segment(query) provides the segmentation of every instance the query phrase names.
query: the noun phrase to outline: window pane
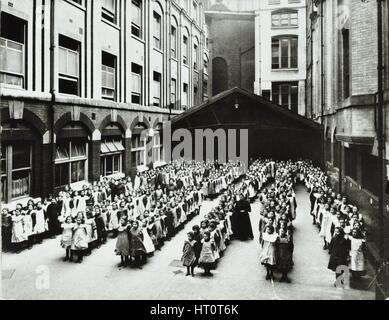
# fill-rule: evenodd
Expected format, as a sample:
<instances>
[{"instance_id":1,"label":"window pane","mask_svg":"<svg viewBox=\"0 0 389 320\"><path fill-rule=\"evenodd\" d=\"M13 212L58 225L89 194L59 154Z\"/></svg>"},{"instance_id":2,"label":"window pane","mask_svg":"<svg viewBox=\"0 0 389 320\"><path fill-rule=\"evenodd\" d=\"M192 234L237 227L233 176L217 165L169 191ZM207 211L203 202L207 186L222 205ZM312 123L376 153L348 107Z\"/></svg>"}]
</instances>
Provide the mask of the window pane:
<instances>
[{"instance_id":1,"label":"window pane","mask_svg":"<svg viewBox=\"0 0 389 320\"><path fill-rule=\"evenodd\" d=\"M106 175L110 175L113 174L113 156L107 156L106 159Z\"/></svg>"},{"instance_id":2,"label":"window pane","mask_svg":"<svg viewBox=\"0 0 389 320\"><path fill-rule=\"evenodd\" d=\"M72 162L71 165L71 182L73 183L85 180L85 161L79 161L77 162Z\"/></svg>"},{"instance_id":3,"label":"window pane","mask_svg":"<svg viewBox=\"0 0 389 320\"><path fill-rule=\"evenodd\" d=\"M284 107L289 108L289 97L290 87L287 85L282 85L281 88L281 105Z\"/></svg>"},{"instance_id":4,"label":"window pane","mask_svg":"<svg viewBox=\"0 0 389 320\"><path fill-rule=\"evenodd\" d=\"M115 0L103 0L102 6L106 9L112 12L114 12L115 6Z\"/></svg>"},{"instance_id":5,"label":"window pane","mask_svg":"<svg viewBox=\"0 0 389 320\"><path fill-rule=\"evenodd\" d=\"M15 169L28 168L31 166L30 159L31 154L30 153L30 146L28 145L26 146L22 144L16 144L12 146L12 167L13 171Z\"/></svg>"},{"instance_id":6,"label":"window pane","mask_svg":"<svg viewBox=\"0 0 389 320\"><path fill-rule=\"evenodd\" d=\"M273 41L272 48L272 68L274 69L278 69L279 67L279 41L277 40L275 41Z\"/></svg>"},{"instance_id":7,"label":"window pane","mask_svg":"<svg viewBox=\"0 0 389 320\"><path fill-rule=\"evenodd\" d=\"M72 139L71 150L71 155L72 159L74 157L86 156L86 152L85 143L81 141L73 140Z\"/></svg>"},{"instance_id":8,"label":"window pane","mask_svg":"<svg viewBox=\"0 0 389 320\"><path fill-rule=\"evenodd\" d=\"M136 93L140 93L141 91L141 76L140 74L132 73L132 91Z\"/></svg>"},{"instance_id":9,"label":"window pane","mask_svg":"<svg viewBox=\"0 0 389 320\"><path fill-rule=\"evenodd\" d=\"M114 164L113 169L114 173L116 173L120 172L120 155L115 155L114 158Z\"/></svg>"},{"instance_id":10,"label":"window pane","mask_svg":"<svg viewBox=\"0 0 389 320\"><path fill-rule=\"evenodd\" d=\"M65 163L63 164L59 164L55 165L55 181L56 187L59 187L70 184L69 183L69 163Z\"/></svg>"},{"instance_id":11,"label":"window pane","mask_svg":"<svg viewBox=\"0 0 389 320\"><path fill-rule=\"evenodd\" d=\"M68 50L67 53L68 60L67 65L68 69L66 74L70 76L77 77L78 77L78 53L73 51Z\"/></svg>"},{"instance_id":12,"label":"window pane","mask_svg":"<svg viewBox=\"0 0 389 320\"><path fill-rule=\"evenodd\" d=\"M136 0L133 0L132 3L132 23L133 23L140 27L141 25L142 19L141 2Z\"/></svg>"},{"instance_id":13,"label":"window pane","mask_svg":"<svg viewBox=\"0 0 389 320\"><path fill-rule=\"evenodd\" d=\"M23 51L23 45L8 40L5 55L5 66L4 71L19 73L23 73L24 72ZM2 57L4 57L3 54Z\"/></svg>"},{"instance_id":14,"label":"window pane","mask_svg":"<svg viewBox=\"0 0 389 320\"><path fill-rule=\"evenodd\" d=\"M296 38L292 38L291 40L290 38L291 50L291 68L297 68L298 66L298 39Z\"/></svg>"},{"instance_id":15,"label":"window pane","mask_svg":"<svg viewBox=\"0 0 389 320\"><path fill-rule=\"evenodd\" d=\"M22 170L24 171L20 171L14 172L12 174L12 198L15 198L29 195L30 175L30 170Z\"/></svg>"},{"instance_id":16,"label":"window pane","mask_svg":"<svg viewBox=\"0 0 389 320\"><path fill-rule=\"evenodd\" d=\"M288 59L289 61L289 40L287 39L282 39L281 42L281 68L288 68L289 66Z\"/></svg>"},{"instance_id":17,"label":"window pane","mask_svg":"<svg viewBox=\"0 0 389 320\"><path fill-rule=\"evenodd\" d=\"M67 143L57 143L56 152L56 160L61 160L70 158L69 157L69 144Z\"/></svg>"},{"instance_id":18,"label":"window pane","mask_svg":"<svg viewBox=\"0 0 389 320\"><path fill-rule=\"evenodd\" d=\"M7 178L6 176L2 176L1 179L1 191L0 189L1 195L1 199L2 201L6 201L7 199Z\"/></svg>"},{"instance_id":19,"label":"window pane","mask_svg":"<svg viewBox=\"0 0 389 320\"><path fill-rule=\"evenodd\" d=\"M291 110L297 113L298 111L298 86L291 86Z\"/></svg>"},{"instance_id":20,"label":"window pane","mask_svg":"<svg viewBox=\"0 0 389 320\"><path fill-rule=\"evenodd\" d=\"M1 175L6 174L7 167L6 156L7 158L6 152L6 148L3 144L1 147L1 154L0 163L1 161L0 167L1 171Z\"/></svg>"},{"instance_id":21,"label":"window pane","mask_svg":"<svg viewBox=\"0 0 389 320\"><path fill-rule=\"evenodd\" d=\"M67 51L65 48L59 47L59 73L63 74L67 74Z\"/></svg>"}]
</instances>

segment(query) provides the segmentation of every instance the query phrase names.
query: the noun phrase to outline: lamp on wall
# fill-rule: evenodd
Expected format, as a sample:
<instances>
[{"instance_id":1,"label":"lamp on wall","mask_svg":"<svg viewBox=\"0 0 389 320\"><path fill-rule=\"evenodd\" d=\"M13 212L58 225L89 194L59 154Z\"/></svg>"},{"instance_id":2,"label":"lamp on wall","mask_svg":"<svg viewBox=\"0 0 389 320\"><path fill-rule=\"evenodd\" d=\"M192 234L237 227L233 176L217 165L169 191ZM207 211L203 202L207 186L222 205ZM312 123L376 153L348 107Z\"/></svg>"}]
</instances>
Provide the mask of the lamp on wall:
<instances>
[{"instance_id":1,"label":"lamp on wall","mask_svg":"<svg viewBox=\"0 0 389 320\"><path fill-rule=\"evenodd\" d=\"M239 102L239 101L237 96L235 96L235 102L234 106L236 110L239 109L239 105L240 107Z\"/></svg>"}]
</instances>

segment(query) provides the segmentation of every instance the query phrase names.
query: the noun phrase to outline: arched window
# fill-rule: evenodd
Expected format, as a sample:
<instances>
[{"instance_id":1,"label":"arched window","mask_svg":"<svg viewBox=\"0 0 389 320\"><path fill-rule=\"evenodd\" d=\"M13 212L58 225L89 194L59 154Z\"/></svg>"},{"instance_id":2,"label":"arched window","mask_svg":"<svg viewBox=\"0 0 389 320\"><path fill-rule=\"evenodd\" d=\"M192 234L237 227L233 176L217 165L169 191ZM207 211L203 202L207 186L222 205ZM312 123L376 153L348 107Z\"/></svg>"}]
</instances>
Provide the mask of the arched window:
<instances>
[{"instance_id":1,"label":"arched window","mask_svg":"<svg viewBox=\"0 0 389 320\"><path fill-rule=\"evenodd\" d=\"M193 47L193 66L194 70L199 70L199 41L197 37L195 37Z\"/></svg>"},{"instance_id":2,"label":"arched window","mask_svg":"<svg viewBox=\"0 0 389 320\"><path fill-rule=\"evenodd\" d=\"M286 35L282 36L272 37L272 69L285 69L298 68L298 37L293 35Z\"/></svg>"},{"instance_id":3,"label":"arched window","mask_svg":"<svg viewBox=\"0 0 389 320\"><path fill-rule=\"evenodd\" d=\"M30 196L31 192L32 179L31 179L33 163L33 156L34 142L39 138L31 127L25 122L12 120L12 122L8 122L2 123L3 136L9 136L17 134L20 135L20 139L24 139L22 144L20 140L7 140L2 137L0 163L0 175L1 181L0 200L6 203L18 199Z\"/></svg>"},{"instance_id":4,"label":"arched window","mask_svg":"<svg viewBox=\"0 0 389 320\"><path fill-rule=\"evenodd\" d=\"M163 12L161 7L158 2L153 2L153 42L154 48L155 48L159 50L163 50Z\"/></svg>"},{"instance_id":5,"label":"arched window","mask_svg":"<svg viewBox=\"0 0 389 320\"><path fill-rule=\"evenodd\" d=\"M171 57L176 59L177 58L178 48L178 24L176 19L173 15L172 17L171 30Z\"/></svg>"},{"instance_id":6,"label":"arched window","mask_svg":"<svg viewBox=\"0 0 389 320\"><path fill-rule=\"evenodd\" d=\"M289 10L283 9L285 10L279 10L272 12L272 27L276 28L293 27L297 27L298 25L298 14L297 10Z\"/></svg>"},{"instance_id":7,"label":"arched window","mask_svg":"<svg viewBox=\"0 0 389 320\"><path fill-rule=\"evenodd\" d=\"M146 164L146 144L147 136L141 133L145 130L147 130L147 126L143 123L138 123L133 130L131 142L131 164L134 168L147 165Z\"/></svg>"},{"instance_id":8,"label":"arched window","mask_svg":"<svg viewBox=\"0 0 389 320\"><path fill-rule=\"evenodd\" d=\"M160 123L154 130L153 141L153 145L152 158L154 166L155 167L162 163L163 161L163 151L162 132L162 126Z\"/></svg>"},{"instance_id":9,"label":"arched window","mask_svg":"<svg viewBox=\"0 0 389 320\"><path fill-rule=\"evenodd\" d=\"M100 174L103 176L107 176L120 174L124 171L122 170L123 154L125 150L123 144L123 130L116 124L112 123L103 130L102 135L101 143L100 160Z\"/></svg>"},{"instance_id":10,"label":"arched window","mask_svg":"<svg viewBox=\"0 0 389 320\"><path fill-rule=\"evenodd\" d=\"M220 57L218 57L213 59L213 66L212 71L215 76L214 80L212 81L213 95L215 95L222 92L227 90L228 88L228 68L227 63L225 59Z\"/></svg>"},{"instance_id":11,"label":"arched window","mask_svg":"<svg viewBox=\"0 0 389 320\"><path fill-rule=\"evenodd\" d=\"M182 58L183 64L188 65L189 59L189 32L187 28L184 28L183 31L183 41L182 54Z\"/></svg>"},{"instance_id":12,"label":"arched window","mask_svg":"<svg viewBox=\"0 0 389 320\"><path fill-rule=\"evenodd\" d=\"M55 164L55 187L60 188L69 185L81 183L87 181L88 171L88 133L84 126L80 123L74 122L64 126L57 136Z\"/></svg>"}]
</instances>

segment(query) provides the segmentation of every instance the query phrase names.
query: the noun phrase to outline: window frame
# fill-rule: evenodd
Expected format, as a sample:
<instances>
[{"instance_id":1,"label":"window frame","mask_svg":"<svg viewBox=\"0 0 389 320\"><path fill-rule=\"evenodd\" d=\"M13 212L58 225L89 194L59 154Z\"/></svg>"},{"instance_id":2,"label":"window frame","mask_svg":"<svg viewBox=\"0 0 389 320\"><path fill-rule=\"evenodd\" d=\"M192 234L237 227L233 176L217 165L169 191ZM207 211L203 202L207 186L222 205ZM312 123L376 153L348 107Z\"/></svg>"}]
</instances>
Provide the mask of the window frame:
<instances>
[{"instance_id":1,"label":"window frame","mask_svg":"<svg viewBox=\"0 0 389 320\"><path fill-rule=\"evenodd\" d=\"M26 65L26 61L25 44L2 37L0 37L0 48L3 47L1 43L3 41L5 42L4 47L4 52L7 53L7 48L9 51L8 43L10 42L21 46L22 48L21 52L22 54L22 73L20 73L3 69L0 68L0 75L4 75L4 80L8 76L16 77L21 79L21 85L17 85L9 83L5 81L0 83L4 84L4 85L12 87L25 89L25 83ZM3 63L8 64L6 63L7 55L6 53L5 56L1 58L4 59ZM16 51L18 51L17 50L13 48L10 50Z\"/></svg>"},{"instance_id":2,"label":"window frame","mask_svg":"<svg viewBox=\"0 0 389 320\"><path fill-rule=\"evenodd\" d=\"M174 110L177 108L177 80L175 78L171 78L170 89L170 105L172 105ZM174 92L173 90L174 87Z\"/></svg>"},{"instance_id":3,"label":"window frame","mask_svg":"<svg viewBox=\"0 0 389 320\"><path fill-rule=\"evenodd\" d=\"M177 33L177 27L173 25L171 25L171 57L175 59L177 59L178 47L178 43L177 38L178 40Z\"/></svg>"},{"instance_id":4,"label":"window frame","mask_svg":"<svg viewBox=\"0 0 389 320\"><path fill-rule=\"evenodd\" d=\"M299 99L299 95L298 82L273 82L272 85L272 101L278 104L283 107L286 107L286 105L282 104L282 88L288 88L288 102L287 109L295 112L298 113ZM293 103L293 89L297 89L296 95L297 99L297 103L295 106ZM276 92L278 97L278 101L275 100L275 92ZM279 90L275 91L275 88L279 88L277 89Z\"/></svg>"},{"instance_id":5,"label":"window frame","mask_svg":"<svg viewBox=\"0 0 389 320\"><path fill-rule=\"evenodd\" d=\"M163 50L162 39L162 17L157 11L153 11L153 47L158 50ZM158 30L158 34L156 34L156 30Z\"/></svg>"},{"instance_id":6,"label":"window frame","mask_svg":"<svg viewBox=\"0 0 389 320\"><path fill-rule=\"evenodd\" d=\"M183 35L183 46L184 46L182 54L182 60L184 65L189 66L189 37L188 39L187 35Z\"/></svg>"},{"instance_id":7,"label":"window frame","mask_svg":"<svg viewBox=\"0 0 389 320\"><path fill-rule=\"evenodd\" d=\"M81 60L80 62L81 56L81 43L73 39L63 35L59 33L58 37L64 37L64 40L68 39L74 42L77 46L77 50L67 47L58 44L58 55L59 61L61 61L60 56L60 50L66 51L67 56L66 67L68 71L68 56L69 52L77 54L75 60L77 64L76 68L77 74L76 76L71 74L61 73L60 67L58 70L58 92L65 95L80 96L81 94ZM60 90L60 82L61 80L65 81L69 81L75 83L78 91L74 94L62 92Z\"/></svg>"},{"instance_id":8,"label":"window frame","mask_svg":"<svg viewBox=\"0 0 389 320\"><path fill-rule=\"evenodd\" d=\"M156 71L154 71L153 74L153 106L157 107L161 107L162 93L162 74ZM156 90L157 82L158 84L158 90ZM156 76L159 79L157 80L156 81ZM157 92L159 96L156 95ZM158 100L158 104L157 102Z\"/></svg>"},{"instance_id":9,"label":"window frame","mask_svg":"<svg viewBox=\"0 0 389 320\"><path fill-rule=\"evenodd\" d=\"M88 143L87 139L79 139L81 140L85 140L84 144L85 148L85 155L78 156L72 157L72 141L77 139L64 139L68 147L69 153L68 157L66 158L57 159L57 155L54 160L55 172L54 181L55 185L55 189L62 188L67 185L72 185L77 183L86 182L88 181L88 147L89 143ZM57 165L63 165L68 164L68 184L57 185ZM72 163L80 163L82 162L84 166L84 180L77 181L72 183ZM58 142L56 148L56 155L58 152Z\"/></svg>"},{"instance_id":10,"label":"window frame","mask_svg":"<svg viewBox=\"0 0 389 320\"><path fill-rule=\"evenodd\" d=\"M143 147L142 145L141 134L134 134L132 138L131 139L131 166L134 168L146 165L146 160L147 162L146 155L146 151L147 138L144 138L143 141ZM138 154L141 159L142 154L143 152L143 163L134 165L133 159L134 153L137 160L138 158ZM133 139L139 137L139 146L134 147L133 143Z\"/></svg>"},{"instance_id":11,"label":"window frame","mask_svg":"<svg viewBox=\"0 0 389 320\"><path fill-rule=\"evenodd\" d=\"M114 7L112 12L109 8L104 7L104 1L101 2L101 16L103 21L106 21L115 25L117 24L117 9L118 5L117 0L112 0L114 3Z\"/></svg>"},{"instance_id":12,"label":"window frame","mask_svg":"<svg viewBox=\"0 0 389 320\"><path fill-rule=\"evenodd\" d=\"M299 19L298 10L288 9L283 9L285 10L281 10L273 11L271 14L271 27L275 29L290 28L297 28ZM282 15L287 15L288 24L282 24L282 20L286 20L282 18ZM297 20L296 24L291 23L293 20ZM274 24L274 21L278 21L278 25ZM279 19L274 19L277 15ZM295 13L296 17L292 17Z\"/></svg>"},{"instance_id":13,"label":"window frame","mask_svg":"<svg viewBox=\"0 0 389 320\"><path fill-rule=\"evenodd\" d=\"M294 70L298 69L299 65L298 53L299 37L296 35L285 35L279 36L272 37L271 46L271 71L278 70L290 70L290 69ZM288 45L287 50L288 48L288 53L287 57L288 61L288 66L286 67L283 66L283 58L286 58L282 54L283 47L282 42L287 40ZM292 56L292 47L293 49L292 41L296 41L296 54ZM274 54L274 48L277 47L278 51L278 55L275 57ZM274 58L279 58L278 59L278 67L275 67ZM295 65L292 65L293 59L295 59Z\"/></svg>"},{"instance_id":14,"label":"window frame","mask_svg":"<svg viewBox=\"0 0 389 320\"><path fill-rule=\"evenodd\" d=\"M100 175L107 177L114 175L122 174L123 172L123 155L125 151L117 151L104 154L100 153ZM101 140L101 143L111 143L120 142L123 146L123 139L118 137L106 137ZM112 158L112 173L108 174L107 173L107 162L108 158ZM118 156L118 169L119 170L115 171L115 160ZM103 161L104 165L102 167L101 165Z\"/></svg>"},{"instance_id":15,"label":"window frame","mask_svg":"<svg viewBox=\"0 0 389 320\"><path fill-rule=\"evenodd\" d=\"M14 144L10 144L2 145L5 151L1 156L1 161L5 161L5 172L0 172L0 177L1 181L5 181L4 188L1 192L4 190L4 197L0 201L3 203L7 203L30 197L31 193L31 187L33 160L33 147L30 143L28 146L29 150L29 166L15 169L13 167L13 160ZM14 183L13 174L19 172L25 172L28 171L28 189L26 194L17 196L13 196L14 192L13 183ZM3 189L3 182L2 187Z\"/></svg>"},{"instance_id":16,"label":"window frame","mask_svg":"<svg viewBox=\"0 0 389 320\"><path fill-rule=\"evenodd\" d=\"M138 104L133 101L133 98L137 97L139 100L139 105L143 104L142 103L143 82L143 68L142 66L135 63L132 63L131 66L131 103L134 104ZM134 82L135 84L134 78L138 78L139 76L139 79L137 79L137 83L140 82L140 85L139 92L135 91ZM139 68L140 73L137 73L133 71L134 69L134 67Z\"/></svg>"},{"instance_id":17,"label":"window frame","mask_svg":"<svg viewBox=\"0 0 389 320\"><path fill-rule=\"evenodd\" d=\"M140 14L140 25L139 25L134 22L133 15L131 15L131 34L136 37L140 39L143 39L143 1L141 0L131 0L131 6L133 11L135 6L136 7L139 8ZM138 35L133 32L133 30L137 30L139 33L139 35Z\"/></svg>"}]
</instances>

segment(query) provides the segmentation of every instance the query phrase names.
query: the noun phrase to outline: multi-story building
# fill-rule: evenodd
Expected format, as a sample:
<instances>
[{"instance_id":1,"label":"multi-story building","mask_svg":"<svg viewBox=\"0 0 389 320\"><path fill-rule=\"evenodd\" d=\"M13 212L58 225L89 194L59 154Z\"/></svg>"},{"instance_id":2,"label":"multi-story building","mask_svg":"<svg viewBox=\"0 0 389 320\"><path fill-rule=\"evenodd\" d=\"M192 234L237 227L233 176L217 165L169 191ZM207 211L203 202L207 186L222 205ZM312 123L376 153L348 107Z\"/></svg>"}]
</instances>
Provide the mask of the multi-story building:
<instances>
[{"instance_id":1,"label":"multi-story building","mask_svg":"<svg viewBox=\"0 0 389 320\"><path fill-rule=\"evenodd\" d=\"M378 56L377 15L377 1L348 0L316 1L309 0L307 26L308 30L307 63L307 116L323 124L325 128L325 157L327 169L331 182L337 190L347 195L352 203L357 205L366 222L369 252L378 260L378 249L382 241L380 237L380 222L378 209L379 183L379 172L377 126ZM384 0L386 8L384 18L385 64L389 64L388 49L388 24L387 1ZM386 124L389 123L388 103L389 69L385 68L385 93L386 105L385 110ZM389 200L388 202L389 189L387 184L385 199L385 217L384 222L388 227ZM389 166L388 140L386 138L386 162ZM387 138L389 132L389 126L383 129ZM384 178L389 170L384 170Z\"/></svg>"},{"instance_id":2,"label":"multi-story building","mask_svg":"<svg viewBox=\"0 0 389 320\"><path fill-rule=\"evenodd\" d=\"M28 198L47 195L70 184L74 189L87 182L99 180L100 176L133 174L137 170L144 170L149 156L155 166L163 162L161 126L171 116L200 103L208 97L208 66L207 33L201 0L97 0L0 0L1 33L0 37L1 59L0 69L1 101L0 105L1 123L1 202L12 203ZM147 129L148 135L141 135Z\"/></svg>"},{"instance_id":3,"label":"multi-story building","mask_svg":"<svg viewBox=\"0 0 389 320\"><path fill-rule=\"evenodd\" d=\"M306 0L269 0L267 1L260 1L260 7L255 13L255 35L256 55L255 60L256 64L255 71L255 93L269 98L280 105L302 115L305 115L305 91L306 69Z\"/></svg>"},{"instance_id":4,"label":"multi-story building","mask_svg":"<svg viewBox=\"0 0 389 320\"><path fill-rule=\"evenodd\" d=\"M212 59L212 74L217 76L212 76L212 95L232 87L238 86L270 99L279 104L299 114L305 115L306 45L306 0L270 0L256 1L218 0L214 1L210 0L206 5L206 18L208 22L211 42L210 47Z\"/></svg>"}]
</instances>

